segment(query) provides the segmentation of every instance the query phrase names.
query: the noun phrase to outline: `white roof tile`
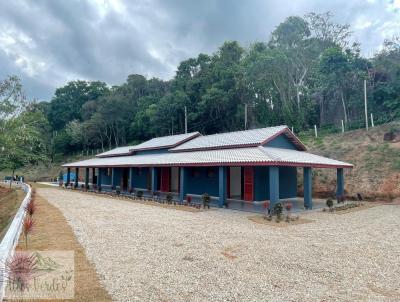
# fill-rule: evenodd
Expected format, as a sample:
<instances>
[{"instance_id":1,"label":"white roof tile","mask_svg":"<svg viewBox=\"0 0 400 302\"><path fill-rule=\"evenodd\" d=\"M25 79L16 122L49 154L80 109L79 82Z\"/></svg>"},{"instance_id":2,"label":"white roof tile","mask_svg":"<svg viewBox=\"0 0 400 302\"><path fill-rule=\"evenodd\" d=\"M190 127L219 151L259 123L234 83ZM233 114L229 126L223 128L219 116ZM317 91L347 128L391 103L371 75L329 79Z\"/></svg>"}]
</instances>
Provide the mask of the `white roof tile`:
<instances>
[{"instance_id":1,"label":"white roof tile","mask_svg":"<svg viewBox=\"0 0 400 302\"><path fill-rule=\"evenodd\" d=\"M301 151L260 146L258 147L224 149L184 152L138 155L100 158L96 158L73 163L65 164L64 167L102 167L135 166L180 166L203 165L207 166L230 165L273 165L304 166L327 167L352 167L352 165L347 163L331 159Z\"/></svg>"},{"instance_id":2,"label":"white roof tile","mask_svg":"<svg viewBox=\"0 0 400 302\"><path fill-rule=\"evenodd\" d=\"M133 151L146 150L152 149L167 148L171 148L176 146L177 144L182 143L188 140L189 139L199 136L201 134L198 132L194 132L190 133L175 135L161 137L157 137L149 140L138 145L134 146L129 150Z\"/></svg>"},{"instance_id":3,"label":"white roof tile","mask_svg":"<svg viewBox=\"0 0 400 302\"><path fill-rule=\"evenodd\" d=\"M222 133L197 137L170 150L173 151L186 151L204 149L224 148L228 147L253 146L259 145L262 143L285 129L289 129L284 125L278 126L250 130Z\"/></svg>"},{"instance_id":4,"label":"white roof tile","mask_svg":"<svg viewBox=\"0 0 400 302\"><path fill-rule=\"evenodd\" d=\"M120 147L101 153L96 155L96 157L105 157L123 155L127 155L131 154L130 149L134 146L123 146L125 147Z\"/></svg>"},{"instance_id":5,"label":"white roof tile","mask_svg":"<svg viewBox=\"0 0 400 302\"><path fill-rule=\"evenodd\" d=\"M96 155L96 157L109 157L121 155L128 155L136 151L156 149L171 148L176 146L180 143L186 142L189 139L199 136L201 134L198 132L194 132L190 133L168 136L154 138L137 145L131 146L119 147Z\"/></svg>"}]
</instances>

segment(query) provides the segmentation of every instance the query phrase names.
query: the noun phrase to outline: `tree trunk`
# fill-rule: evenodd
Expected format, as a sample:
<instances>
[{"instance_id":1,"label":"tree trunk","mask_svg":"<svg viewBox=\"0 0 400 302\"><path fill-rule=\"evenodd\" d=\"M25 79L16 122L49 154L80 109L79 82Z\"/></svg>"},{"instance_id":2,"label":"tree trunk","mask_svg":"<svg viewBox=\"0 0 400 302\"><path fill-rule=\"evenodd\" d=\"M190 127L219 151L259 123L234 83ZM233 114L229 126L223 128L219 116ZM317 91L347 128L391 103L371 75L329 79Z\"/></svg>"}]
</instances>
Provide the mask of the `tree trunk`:
<instances>
[{"instance_id":1,"label":"tree trunk","mask_svg":"<svg viewBox=\"0 0 400 302\"><path fill-rule=\"evenodd\" d=\"M10 187L11 189L12 182L14 179L15 172L15 168L13 168L12 171L12 177L10 183Z\"/></svg>"}]
</instances>

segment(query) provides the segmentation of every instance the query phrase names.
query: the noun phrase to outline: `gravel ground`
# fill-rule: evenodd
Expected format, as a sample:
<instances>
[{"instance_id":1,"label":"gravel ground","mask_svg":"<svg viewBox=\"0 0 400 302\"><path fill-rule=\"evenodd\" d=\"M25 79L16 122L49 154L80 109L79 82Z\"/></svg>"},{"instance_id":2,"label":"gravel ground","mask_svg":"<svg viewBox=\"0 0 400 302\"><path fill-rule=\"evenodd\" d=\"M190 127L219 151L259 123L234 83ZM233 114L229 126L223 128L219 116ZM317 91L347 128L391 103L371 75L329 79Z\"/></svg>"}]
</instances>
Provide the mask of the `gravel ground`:
<instances>
[{"instance_id":1,"label":"gravel ground","mask_svg":"<svg viewBox=\"0 0 400 302\"><path fill-rule=\"evenodd\" d=\"M248 220L249 213L221 210L193 213L143 205L128 201L54 189L38 189L38 193L61 210L71 225L78 239L86 250L88 257L95 265L105 287L116 301L308 301L400 301L400 206L385 205L343 215L323 213L310 213L303 216L316 222L282 228L257 224Z\"/></svg>"}]
</instances>

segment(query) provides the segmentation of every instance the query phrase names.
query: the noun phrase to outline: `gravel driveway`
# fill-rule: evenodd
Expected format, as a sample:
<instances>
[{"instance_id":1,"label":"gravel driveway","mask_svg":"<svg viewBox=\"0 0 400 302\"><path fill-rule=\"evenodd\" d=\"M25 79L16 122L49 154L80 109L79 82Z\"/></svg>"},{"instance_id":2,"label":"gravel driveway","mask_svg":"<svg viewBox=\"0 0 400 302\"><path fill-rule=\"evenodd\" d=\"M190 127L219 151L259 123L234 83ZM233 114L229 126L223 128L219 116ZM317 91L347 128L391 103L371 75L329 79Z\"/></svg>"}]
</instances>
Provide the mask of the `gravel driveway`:
<instances>
[{"instance_id":1,"label":"gravel driveway","mask_svg":"<svg viewBox=\"0 0 400 302\"><path fill-rule=\"evenodd\" d=\"M48 188L37 192L62 211L87 253L88 257L95 265L105 287L115 300L122 301L320 301L400 301L400 206L380 206L357 212L341 215L322 213L311 213L306 216L316 222L283 228L257 224L246 219L251 214L226 210L216 210L194 213L144 205L128 201Z\"/></svg>"}]
</instances>

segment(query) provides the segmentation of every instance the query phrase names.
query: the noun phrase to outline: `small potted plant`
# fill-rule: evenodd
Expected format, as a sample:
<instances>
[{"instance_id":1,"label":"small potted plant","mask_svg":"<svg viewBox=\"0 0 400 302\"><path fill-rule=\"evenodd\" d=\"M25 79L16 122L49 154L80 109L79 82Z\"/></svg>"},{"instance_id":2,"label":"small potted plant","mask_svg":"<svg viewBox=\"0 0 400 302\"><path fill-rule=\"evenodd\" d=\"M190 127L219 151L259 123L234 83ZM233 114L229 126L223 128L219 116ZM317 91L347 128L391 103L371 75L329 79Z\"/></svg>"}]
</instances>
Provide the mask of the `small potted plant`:
<instances>
[{"instance_id":1,"label":"small potted plant","mask_svg":"<svg viewBox=\"0 0 400 302\"><path fill-rule=\"evenodd\" d=\"M262 204L265 211L265 216L266 214L265 218L266 217L270 214L270 202L268 201L264 201L263 204Z\"/></svg>"},{"instance_id":2,"label":"small potted plant","mask_svg":"<svg viewBox=\"0 0 400 302\"><path fill-rule=\"evenodd\" d=\"M286 203L285 206L285 208L287 213L286 218L286 222L290 222L290 212L293 206L292 203L288 202L290 203Z\"/></svg>"},{"instance_id":3,"label":"small potted plant","mask_svg":"<svg viewBox=\"0 0 400 302\"><path fill-rule=\"evenodd\" d=\"M203 206L204 210L207 206L208 209L210 209L210 197L208 193L204 193L202 196Z\"/></svg>"},{"instance_id":4,"label":"small potted plant","mask_svg":"<svg viewBox=\"0 0 400 302\"><path fill-rule=\"evenodd\" d=\"M171 193L169 191L166 195L167 204L172 204L173 197Z\"/></svg>"},{"instance_id":5,"label":"small potted plant","mask_svg":"<svg viewBox=\"0 0 400 302\"><path fill-rule=\"evenodd\" d=\"M278 203L275 204L273 209L275 214L276 214L277 220L276 218L276 222L280 222L282 218L283 209L282 204L278 202Z\"/></svg>"}]
</instances>

